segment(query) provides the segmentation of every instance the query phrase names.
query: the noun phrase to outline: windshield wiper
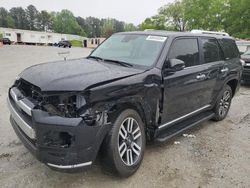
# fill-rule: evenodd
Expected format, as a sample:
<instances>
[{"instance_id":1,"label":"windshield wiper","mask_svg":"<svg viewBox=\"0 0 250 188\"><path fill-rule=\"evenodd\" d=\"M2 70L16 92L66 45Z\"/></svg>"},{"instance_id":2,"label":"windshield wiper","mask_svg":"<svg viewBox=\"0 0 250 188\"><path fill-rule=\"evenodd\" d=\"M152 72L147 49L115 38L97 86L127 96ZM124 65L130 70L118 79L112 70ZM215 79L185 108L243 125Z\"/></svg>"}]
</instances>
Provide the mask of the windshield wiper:
<instances>
[{"instance_id":1,"label":"windshield wiper","mask_svg":"<svg viewBox=\"0 0 250 188\"><path fill-rule=\"evenodd\" d=\"M91 58L94 59L104 61L104 59L100 57L96 56L88 56L87 59Z\"/></svg>"},{"instance_id":2,"label":"windshield wiper","mask_svg":"<svg viewBox=\"0 0 250 188\"><path fill-rule=\"evenodd\" d=\"M97 56L88 56L87 59L91 58L94 59L99 60L105 62L111 62L116 63L123 66L128 67L133 67L133 65L129 63L117 60L107 59L102 58Z\"/></svg>"},{"instance_id":3,"label":"windshield wiper","mask_svg":"<svg viewBox=\"0 0 250 188\"><path fill-rule=\"evenodd\" d=\"M103 61L116 63L123 66L128 67L133 67L133 65L129 63L117 60L107 59L103 59Z\"/></svg>"}]
</instances>

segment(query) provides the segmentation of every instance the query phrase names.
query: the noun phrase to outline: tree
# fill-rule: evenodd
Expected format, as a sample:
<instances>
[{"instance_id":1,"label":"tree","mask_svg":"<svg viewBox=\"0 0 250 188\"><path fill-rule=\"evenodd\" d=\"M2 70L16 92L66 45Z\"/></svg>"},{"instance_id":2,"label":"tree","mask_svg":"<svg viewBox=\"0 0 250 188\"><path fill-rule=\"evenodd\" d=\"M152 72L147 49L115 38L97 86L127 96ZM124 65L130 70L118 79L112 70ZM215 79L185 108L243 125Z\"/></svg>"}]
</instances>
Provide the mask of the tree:
<instances>
[{"instance_id":1,"label":"tree","mask_svg":"<svg viewBox=\"0 0 250 188\"><path fill-rule=\"evenodd\" d=\"M93 34L97 34L95 33L97 32L93 31L92 23L91 25L92 21L89 21L93 19L91 18L85 19L81 17L77 17L76 19L78 23L84 31L85 33L86 31L86 36L89 37L93 37Z\"/></svg>"},{"instance_id":2,"label":"tree","mask_svg":"<svg viewBox=\"0 0 250 188\"><path fill-rule=\"evenodd\" d=\"M113 19L114 25L114 30L115 34L117 32L123 32L124 31L124 27L125 23L121 21L119 21L115 19Z\"/></svg>"},{"instance_id":3,"label":"tree","mask_svg":"<svg viewBox=\"0 0 250 188\"><path fill-rule=\"evenodd\" d=\"M86 23L89 25L91 30L90 31L89 36L92 37L99 37L101 36L102 28L101 29L102 25L102 21L100 19L92 17L87 17L86 19Z\"/></svg>"},{"instance_id":4,"label":"tree","mask_svg":"<svg viewBox=\"0 0 250 188\"><path fill-rule=\"evenodd\" d=\"M146 19L140 26L140 30L149 29L161 29L182 31L196 29L208 30L217 31L223 31L227 32L231 35L240 38L250 38L250 5L249 0L184 0L177 0L174 2L166 5L160 8L157 15Z\"/></svg>"},{"instance_id":5,"label":"tree","mask_svg":"<svg viewBox=\"0 0 250 188\"><path fill-rule=\"evenodd\" d=\"M9 14L13 19L15 23L15 28L22 29L29 29L28 21L26 17L26 14L23 8L21 7L13 7L15 8L11 8L9 12Z\"/></svg>"},{"instance_id":6,"label":"tree","mask_svg":"<svg viewBox=\"0 0 250 188\"><path fill-rule=\"evenodd\" d=\"M201 0L183 0L183 2L185 9L185 14L186 18L188 21L188 26L190 30L192 29L196 29L211 30L218 31L223 30L223 20L225 20L225 16L224 18L223 15L226 9L225 4L225 0L205 0L207 1Z\"/></svg>"},{"instance_id":7,"label":"tree","mask_svg":"<svg viewBox=\"0 0 250 188\"><path fill-rule=\"evenodd\" d=\"M126 32L131 31L136 31L138 28L133 25L135 24L129 23L125 23L124 27L124 31L128 31Z\"/></svg>"},{"instance_id":8,"label":"tree","mask_svg":"<svg viewBox=\"0 0 250 188\"><path fill-rule=\"evenodd\" d=\"M53 24L52 20L53 18L51 14L44 10L38 15L38 25L39 30L44 31L50 31L52 28L52 24Z\"/></svg>"},{"instance_id":9,"label":"tree","mask_svg":"<svg viewBox=\"0 0 250 188\"><path fill-rule=\"evenodd\" d=\"M240 38L250 38L250 7L249 0L227 0L226 6L228 11L225 14L225 21L223 22L224 24L225 31L234 36Z\"/></svg>"},{"instance_id":10,"label":"tree","mask_svg":"<svg viewBox=\"0 0 250 188\"><path fill-rule=\"evenodd\" d=\"M171 28L178 31L185 31L187 26L187 22L185 14L185 8L183 2L178 0L173 3L170 3L165 6L161 7L159 10L159 18L161 18L165 24L164 24L166 28Z\"/></svg>"},{"instance_id":11,"label":"tree","mask_svg":"<svg viewBox=\"0 0 250 188\"><path fill-rule=\"evenodd\" d=\"M84 33L82 29L78 23L77 23L76 19L73 14L73 13L68 10L62 10L62 11L58 13L57 12L53 21L53 29L55 32L62 33L75 34L82 35Z\"/></svg>"},{"instance_id":12,"label":"tree","mask_svg":"<svg viewBox=\"0 0 250 188\"><path fill-rule=\"evenodd\" d=\"M31 5L29 5L26 9L26 16L28 23L28 28L31 30L37 30L38 28L38 17L39 13L35 6Z\"/></svg>"},{"instance_id":13,"label":"tree","mask_svg":"<svg viewBox=\"0 0 250 188\"><path fill-rule=\"evenodd\" d=\"M159 15L156 15L150 18L146 18L144 22L143 23L139 25L140 30L153 29L162 30L166 29L165 24L165 18L163 18L163 17Z\"/></svg>"},{"instance_id":14,"label":"tree","mask_svg":"<svg viewBox=\"0 0 250 188\"><path fill-rule=\"evenodd\" d=\"M8 15L6 19L7 19L7 27L10 28L15 28L15 23L14 19L10 16Z\"/></svg>"},{"instance_id":15,"label":"tree","mask_svg":"<svg viewBox=\"0 0 250 188\"><path fill-rule=\"evenodd\" d=\"M112 19L105 19L103 20L102 31L102 35L103 37L107 37L111 36L114 32L114 20Z\"/></svg>"},{"instance_id":16,"label":"tree","mask_svg":"<svg viewBox=\"0 0 250 188\"><path fill-rule=\"evenodd\" d=\"M0 8L0 26L5 27L7 27L8 26L7 21L8 12L5 8L1 7Z\"/></svg>"}]
</instances>

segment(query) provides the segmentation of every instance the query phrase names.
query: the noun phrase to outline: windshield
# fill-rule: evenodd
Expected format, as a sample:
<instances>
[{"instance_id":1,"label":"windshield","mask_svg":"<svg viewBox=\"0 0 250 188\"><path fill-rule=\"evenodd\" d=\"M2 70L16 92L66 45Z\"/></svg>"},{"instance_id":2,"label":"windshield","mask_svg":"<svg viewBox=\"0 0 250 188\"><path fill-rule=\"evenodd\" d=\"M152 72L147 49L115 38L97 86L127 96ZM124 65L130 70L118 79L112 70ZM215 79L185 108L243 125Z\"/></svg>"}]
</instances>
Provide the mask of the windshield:
<instances>
[{"instance_id":1,"label":"windshield","mask_svg":"<svg viewBox=\"0 0 250 188\"><path fill-rule=\"evenodd\" d=\"M112 60L116 61L125 62L134 65L148 66L152 66L156 60L160 53L165 41L166 41L167 37L157 36L142 35L130 34L118 34L110 37L97 48L90 56L97 57L101 59Z\"/></svg>"}]
</instances>

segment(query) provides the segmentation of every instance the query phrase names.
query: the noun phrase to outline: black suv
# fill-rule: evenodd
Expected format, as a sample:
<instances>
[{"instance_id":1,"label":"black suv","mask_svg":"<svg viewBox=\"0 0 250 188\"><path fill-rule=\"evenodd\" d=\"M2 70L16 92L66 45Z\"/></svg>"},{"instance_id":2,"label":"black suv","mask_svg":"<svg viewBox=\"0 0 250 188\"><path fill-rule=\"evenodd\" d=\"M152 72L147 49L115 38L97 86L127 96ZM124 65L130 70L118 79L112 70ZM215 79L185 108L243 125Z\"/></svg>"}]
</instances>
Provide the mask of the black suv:
<instances>
[{"instance_id":1,"label":"black suv","mask_svg":"<svg viewBox=\"0 0 250 188\"><path fill-rule=\"evenodd\" d=\"M122 176L128 176L134 173L139 167L143 158L146 141L164 142L176 135L206 120L212 119L216 121L222 120L226 117L230 107L232 98L238 90L242 72L242 67L239 52L233 39L225 36L172 32L160 31L145 31L114 34L93 51L87 58L59 62L47 63L33 66L24 70L9 91L8 103L11 114L10 121L16 133L29 150L42 162L55 169L70 169L90 166L95 160L99 152L100 158L109 169Z\"/></svg>"},{"instance_id":2,"label":"black suv","mask_svg":"<svg viewBox=\"0 0 250 188\"><path fill-rule=\"evenodd\" d=\"M4 45L5 44L11 45L11 42L9 38L2 38L4 39L0 39L0 43L1 41Z\"/></svg>"},{"instance_id":3,"label":"black suv","mask_svg":"<svg viewBox=\"0 0 250 188\"><path fill-rule=\"evenodd\" d=\"M69 41L63 40L65 41L61 41L58 43L58 47L63 47L64 48L68 47L71 48L72 46L72 45Z\"/></svg>"}]
</instances>

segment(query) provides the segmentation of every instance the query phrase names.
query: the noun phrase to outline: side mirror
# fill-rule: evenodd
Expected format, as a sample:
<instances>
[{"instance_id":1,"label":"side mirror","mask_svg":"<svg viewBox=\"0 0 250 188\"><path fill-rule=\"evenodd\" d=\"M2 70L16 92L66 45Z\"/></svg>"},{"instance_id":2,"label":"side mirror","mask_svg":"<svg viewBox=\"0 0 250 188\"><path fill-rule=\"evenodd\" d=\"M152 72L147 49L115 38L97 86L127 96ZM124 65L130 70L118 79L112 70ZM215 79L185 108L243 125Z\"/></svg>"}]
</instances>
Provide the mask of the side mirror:
<instances>
[{"instance_id":1,"label":"side mirror","mask_svg":"<svg viewBox=\"0 0 250 188\"><path fill-rule=\"evenodd\" d=\"M170 69L174 71L179 71L184 69L185 67L185 62L181 60L177 59L170 59L169 62Z\"/></svg>"}]
</instances>

